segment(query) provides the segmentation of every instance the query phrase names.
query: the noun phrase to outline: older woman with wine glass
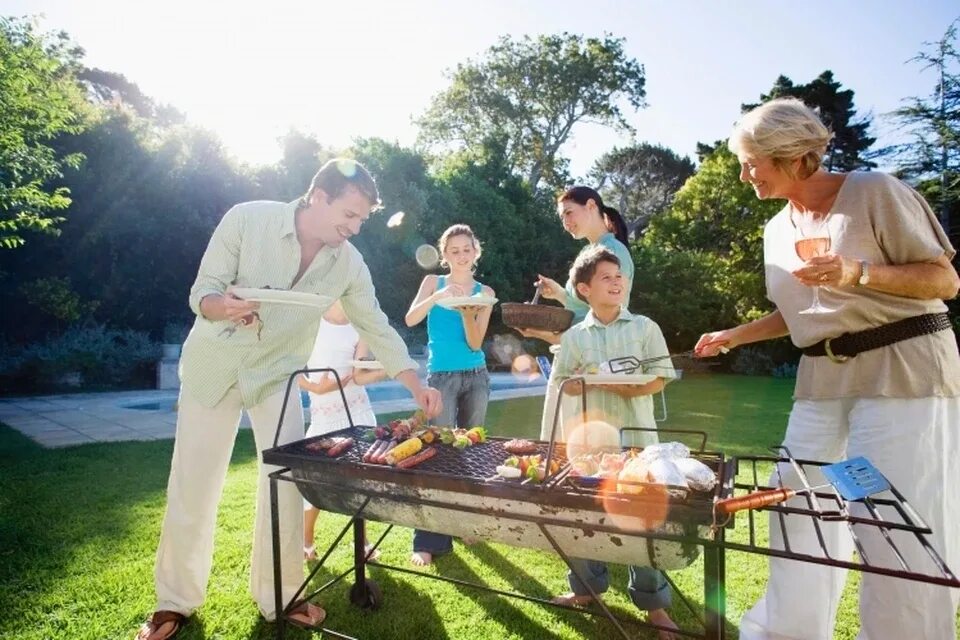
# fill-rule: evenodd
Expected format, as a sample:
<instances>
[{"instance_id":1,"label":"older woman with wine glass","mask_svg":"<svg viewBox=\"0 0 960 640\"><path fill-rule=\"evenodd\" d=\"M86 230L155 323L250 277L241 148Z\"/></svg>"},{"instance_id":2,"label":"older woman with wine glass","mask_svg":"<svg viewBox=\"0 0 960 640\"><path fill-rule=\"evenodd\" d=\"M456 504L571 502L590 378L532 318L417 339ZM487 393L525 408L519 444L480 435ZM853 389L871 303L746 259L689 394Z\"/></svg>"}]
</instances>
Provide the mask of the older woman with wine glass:
<instances>
[{"instance_id":1,"label":"older woman with wine glass","mask_svg":"<svg viewBox=\"0 0 960 640\"><path fill-rule=\"evenodd\" d=\"M796 458L831 461L862 455L869 459L902 493L934 532L930 539L949 567L960 570L960 377L960 356L943 300L956 297L960 280L950 261L956 253L924 198L899 180L879 172L828 173L819 165L832 136L815 113L796 98L775 99L743 115L728 143L741 163L740 180L751 183L759 199L785 199L785 207L764 226L764 257L767 292L776 309L757 321L703 335L695 346L698 356L714 356L722 346L729 348L788 335L803 352L784 444ZM772 558L766 594L742 619L740 638L832 639L835 612L846 578L842 569ZM864 572L860 587L860 639L955 639L959 590ZM792 552L823 556L808 517L786 516L785 527ZM875 527L853 526L871 563L900 569ZM852 539L845 524L822 522L821 526L831 557L846 561L853 553ZM784 549L779 516L770 516L770 547ZM906 558L911 567L930 566L914 541ZM796 480L788 468L780 468L785 485ZM864 505L851 503L853 512Z\"/></svg>"}]
</instances>

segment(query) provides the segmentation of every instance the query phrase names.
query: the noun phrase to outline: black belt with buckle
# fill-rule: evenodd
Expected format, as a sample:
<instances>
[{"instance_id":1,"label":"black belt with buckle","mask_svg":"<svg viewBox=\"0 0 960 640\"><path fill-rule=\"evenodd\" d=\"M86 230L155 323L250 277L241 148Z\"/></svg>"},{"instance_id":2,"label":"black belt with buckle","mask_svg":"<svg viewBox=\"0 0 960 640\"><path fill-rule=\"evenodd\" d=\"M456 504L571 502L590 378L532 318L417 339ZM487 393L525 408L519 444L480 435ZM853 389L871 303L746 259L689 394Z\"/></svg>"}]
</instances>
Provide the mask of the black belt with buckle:
<instances>
[{"instance_id":1,"label":"black belt with buckle","mask_svg":"<svg viewBox=\"0 0 960 640\"><path fill-rule=\"evenodd\" d=\"M826 339L801 350L805 356L825 356L835 362L843 362L860 353L886 346L910 338L934 333L952 328L948 313L935 313L916 316L869 329Z\"/></svg>"}]
</instances>

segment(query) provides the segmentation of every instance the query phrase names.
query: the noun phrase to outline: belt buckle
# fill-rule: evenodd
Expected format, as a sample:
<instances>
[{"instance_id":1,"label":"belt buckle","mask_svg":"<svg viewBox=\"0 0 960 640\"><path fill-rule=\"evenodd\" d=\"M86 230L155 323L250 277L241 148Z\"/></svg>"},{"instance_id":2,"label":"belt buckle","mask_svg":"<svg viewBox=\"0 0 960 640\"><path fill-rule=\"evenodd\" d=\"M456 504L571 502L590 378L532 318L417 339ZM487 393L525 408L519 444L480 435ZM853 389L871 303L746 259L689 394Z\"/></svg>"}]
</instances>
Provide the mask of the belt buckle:
<instances>
[{"instance_id":1,"label":"belt buckle","mask_svg":"<svg viewBox=\"0 0 960 640\"><path fill-rule=\"evenodd\" d=\"M825 353L829 360L836 363L843 363L849 360L851 358L849 356L841 355L837 355L833 353L831 346L831 342L833 338L827 338L824 342L824 349Z\"/></svg>"}]
</instances>

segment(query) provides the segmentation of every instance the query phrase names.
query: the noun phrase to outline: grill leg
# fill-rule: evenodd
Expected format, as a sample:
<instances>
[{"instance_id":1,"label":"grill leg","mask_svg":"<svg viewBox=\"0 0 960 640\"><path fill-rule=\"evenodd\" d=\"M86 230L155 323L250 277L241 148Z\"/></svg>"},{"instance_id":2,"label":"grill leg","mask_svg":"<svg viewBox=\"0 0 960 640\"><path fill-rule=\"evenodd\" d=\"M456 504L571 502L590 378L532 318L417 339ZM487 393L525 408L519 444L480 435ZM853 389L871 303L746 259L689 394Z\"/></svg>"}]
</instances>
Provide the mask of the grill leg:
<instances>
[{"instance_id":1,"label":"grill leg","mask_svg":"<svg viewBox=\"0 0 960 640\"><path fill-rule=\"evenodd\" d=\"M270 474L269 480L271 519L272 547L276 620L277 640L284 640L285 632L285 619L283 603L280 551L279 513L278 500L278 481L274 474Z\"/></svg>"},{"instance_id":2,"label":"grill leg","mask_svg":"<svg viewBox=\"0 0 960 640\"><path fill-rule=\"evenodd\" d=\"M538 522L538 527L551 545L568 567L577 577L587 589L589 593L593 598L595 603L603 613L617 629L621 635L626 640L630 640L631 637L589 583L576 569L571 563L570 558L560 546L555 539L549 532L544 524Z\"/></svg>"},{"instance_id":3,"label":"grill leg","mask_svg":"<svg viewBox=\"0 0 960 640\"><path fill-rule=\"evenodd\" d=\"M722 529L719 534L721 544L710 544L704 545L704 574L705 633L707 640L725 640L725 554L722 544Z\"/></svg>"},{"instance_id":4,"label":"grill leg","mask_svg":"<svg viewBox=\"0 0 960 640\"><path fill-rule=\"evenodd\" d=\"M362 518L355 518L353 523L354 545L355 575L355 588L360 588L356 585L364 585L366 581L365 571L366 563L365 540L365 520Z\"/></svg>"}]
</instances>

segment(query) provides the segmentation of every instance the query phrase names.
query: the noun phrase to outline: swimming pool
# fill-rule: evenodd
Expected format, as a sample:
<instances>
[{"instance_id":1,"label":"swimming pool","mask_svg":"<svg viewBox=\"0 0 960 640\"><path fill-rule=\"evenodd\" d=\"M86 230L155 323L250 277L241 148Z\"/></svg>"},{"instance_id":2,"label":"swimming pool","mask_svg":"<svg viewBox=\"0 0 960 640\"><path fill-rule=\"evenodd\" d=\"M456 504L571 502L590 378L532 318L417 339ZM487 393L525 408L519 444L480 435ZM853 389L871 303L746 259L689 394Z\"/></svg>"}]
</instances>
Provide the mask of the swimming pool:
<instances>
[{"instance_id":1,"label":"swimming pool","mask_svg":"<svg viewBox=\"0 0 960 640\"><path fill-rule=\"evenodd\" d=\"M542 376L530 377L519 377L509 373L491 373L491 398L496 400L498 396L513 395L513 392L528 391L530 396L545 391L546 381ZM366 386L372 403L386 402L411 399L409 392L398 382L391 380ZM121 405L122 408L142 411L171 412L175 410L177 396L175 394L161 396L154 400L137 402ZM303 406L308 407L308 397L304 391L301 396Z\"/></svg>"}]
</instances>

